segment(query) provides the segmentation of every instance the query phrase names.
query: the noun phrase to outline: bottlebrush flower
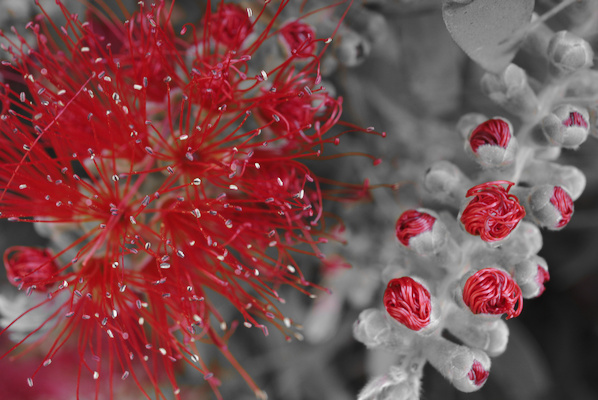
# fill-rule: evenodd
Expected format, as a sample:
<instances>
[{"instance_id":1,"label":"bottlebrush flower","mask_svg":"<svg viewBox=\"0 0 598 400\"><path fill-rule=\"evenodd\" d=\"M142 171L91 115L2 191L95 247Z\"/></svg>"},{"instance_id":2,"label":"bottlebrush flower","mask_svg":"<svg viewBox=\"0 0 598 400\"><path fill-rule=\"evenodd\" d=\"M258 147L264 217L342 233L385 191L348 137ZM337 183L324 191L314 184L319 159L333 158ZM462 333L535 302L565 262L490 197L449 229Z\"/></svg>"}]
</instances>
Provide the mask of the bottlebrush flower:
<instances>
[{"instance_id":1,"label":"bottlebrush flower","mask_svg":"<svg viewBox=\"0 0 598 400\"><path fill-rule=\"evenodd\" d=\"M24 311L19 320L44 305L55 311L13 348L31 345L46 350L45 363L63 347L74 346L80 357L78 374L109 381L114 374L133 378L146 398L165 398L163 381L167 379L176 398L181 396L175 372L184 361L196 369L217 392L218 380L199 356L199 342L214 344L261 398L265 396L231 354L226 343L239 320L226 321L211 298L215 295L231 304L244 325L268 332L266 322L290 336L292 324L275 306L283 300L274 288L284 283L305 292L312 284L305 280L293 255L295 249L320 256L323 191L319 180L302 161L320 156L325 144L335 144L339 135L327 135L340 118L342 102L329 96L319 84L319 55L295 65L295 53L267 72L251 57L268 40L274 40L280 24L276 19L288 2L265 6L256 16L238 6L221 3L216 12L208 11L199 26L186 25L178 35L170 24L172 9L162 0L131 15L124 23L92 10L84 21L59 3L67 23L59 28L47 15L26 25L37 41L30 47L21 36L6 49L15 60L1 64L18 76L14 79L5 74L0 121L0 216L11 221L33 222L51 238L50 251L20 246L8 250L4 258L10 282L47 293L46 299ZM144 381L153 386L154 394L146 393ZM105 387L112 392L112 385L96 385L96 392ZM38 369L27 380L33 386ZM1 333L10 332L11 323Z\"/></svg>"},{"instance_id":2,"label":"bottlebrush flower","mask_svg":"<svg viewBox=\"0 0 598 400\"><path fill-rule=\"evenodd\" d=\"M473 197L469 202L461 213L460 220L468 233L480 236L481 239L487 242L493 242L501 240L507 237L516 227L521 220L525 215L525 209L520 205L516 196L508 194L509 190L514 184L506 181L493 181L478 185L473 187L467 191L466 197ZM506 188L502 186L506 184Z\"/></svg>"}]
</instances>

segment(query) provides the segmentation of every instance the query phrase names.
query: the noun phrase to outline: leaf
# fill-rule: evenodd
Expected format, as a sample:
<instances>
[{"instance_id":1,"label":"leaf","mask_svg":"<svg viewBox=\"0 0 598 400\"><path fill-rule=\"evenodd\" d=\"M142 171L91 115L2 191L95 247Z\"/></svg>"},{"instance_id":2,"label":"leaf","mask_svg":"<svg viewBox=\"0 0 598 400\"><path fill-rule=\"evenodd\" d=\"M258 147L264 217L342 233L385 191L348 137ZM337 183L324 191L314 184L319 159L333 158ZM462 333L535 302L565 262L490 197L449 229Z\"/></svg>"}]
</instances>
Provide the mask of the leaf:
<instances>
[{"instance_id":1,"label":"leaf","mask_svg":"<svg viewBox=\"0 0 598 400\"><path fill-rule=\"evenodd\" d=\"M480 65L486 70L497 74L502 72L510 63L515 56L525 32L522 28L530 22L534 6L534 0L443 0L443 18L449 32L454 40L469 57Z\"/></svg>"}]
</instances>

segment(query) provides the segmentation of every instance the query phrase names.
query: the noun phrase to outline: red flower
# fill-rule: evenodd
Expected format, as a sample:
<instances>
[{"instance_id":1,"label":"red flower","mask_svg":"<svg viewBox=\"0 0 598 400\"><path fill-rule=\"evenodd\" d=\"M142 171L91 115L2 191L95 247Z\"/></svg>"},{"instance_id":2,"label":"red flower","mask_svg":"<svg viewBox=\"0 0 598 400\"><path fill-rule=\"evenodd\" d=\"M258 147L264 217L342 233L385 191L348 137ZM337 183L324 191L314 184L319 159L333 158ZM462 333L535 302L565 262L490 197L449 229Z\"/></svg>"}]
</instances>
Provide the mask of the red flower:
<instances>
[{"instance_id":1,"label":"red flower","mask_svg":"<svg viewBox=\"0 0 598 400\"><path fill-rule=\"evenodd\" d=\"M389 282L385 291L383 301L386 309L390 316L411 330L419 331L430 324L432 308L431 303L431 297L429 291L421 284L409 277L401 277L403 278L394 279Z\"/></svg>"},{"instance_id":2,"label":"red flower","mask_svg":"<svg viewBox=\"0 0 598 400\"><path fill-rule=\"evenodd\" d=\"M467 191L466 197L473 197L462 212L460 219L468 233L480 236L483 241L490 242L501 240L507 237L518 224L525 215L525 210L520 204L516 196L508 194L509 190L515 183L504 181L493 181L482 184L473 187ZM502 185L507 185L505 189Z\"/></svg>"},{"instance_id":3,"label":"red flower","mask_svg":"<svg viewBox=\"0 0 598 400\"><path fill-rule=\"evenodd\" d=\"M321 256L318 245L323 239L321 182L301 160L318 156L325 145L339 139L327 133L340 117L340 103L318 86L319 58L295 66L291 57L269 72L259 70L249 77L251 55L267 40L274 21L260 21L266 28L246 50L243 46L254 25L238 6L223 4L215 14L208 13L197 31L175 34L170 24L170 12L162 1L130 17L124 24L101 14L89 14L90 22L82 21L61 5L68 29L56 28L57 43L46 32L55 27L54 22L38 20L28 25L37 40L35 48L12 42L13 68L23 79L32 98L9 82L0 96L3 106L0 118L0 217L46 225L57 254L19 246L4 257L10 279L49 293L45 301L56 310L16 348L42 331L52 331L36 341L51 340L47 360L62 347L75 343L80 358L79 373L102 379L104 370L132 377L143 392L143 373L159 393L164 389L161 379L167 378L176 397L180 394L174 371L184 361L200 372L215 390L218 382L198 355L199 342L214 344L259 395L260 391L227 348L230 331L221 334L219 328L235 327L239 321L226 321L210 298L215 294L235 308L246 326L255 326L267 332L265 321L290 334L287 320L274 304L282 300L274 288L285 283L305 292L308 286L293 256L298 245L301 252ZM284 128L260 116L264 110L280 113ZM258 15L279 16L285 1L272 11L269 4ZM36 305L23 314L35 312Z\"/></svg>"},{"instance_id":4,"label":"red flower","mask_svg":"<svg viewBox=\"0 0 598 400\"><path fill-rule=\"evenodd\" d=\"M486 268L478 271L468 278L463 288L463 298L464 302L471 310L475 314L507 314L507 319L518 316L522 310L522 304L523 300L521 290L509 274L504 271L494 268Z\"/></svg>"}]
</instances>

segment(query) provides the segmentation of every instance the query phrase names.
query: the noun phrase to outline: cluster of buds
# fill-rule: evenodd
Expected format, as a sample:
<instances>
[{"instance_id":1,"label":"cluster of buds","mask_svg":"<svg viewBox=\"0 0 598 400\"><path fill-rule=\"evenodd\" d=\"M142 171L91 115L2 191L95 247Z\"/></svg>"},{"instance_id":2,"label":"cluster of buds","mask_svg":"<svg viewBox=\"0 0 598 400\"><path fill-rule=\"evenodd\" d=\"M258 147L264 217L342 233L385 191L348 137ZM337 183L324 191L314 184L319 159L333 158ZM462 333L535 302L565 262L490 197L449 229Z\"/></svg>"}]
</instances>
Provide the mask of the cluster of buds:
<instances>
[{"instance_id":1,"label":"cluster of buds","mask_svg":"<svg viewBox=\"0 0 598 400\"><path fill-rule=\"evenodd\" d=\"M463 115L455 129L464 142L465 151L477 165L475 171L466 173L450 162L441 161L429 166L423 177L424 206L428 200L431 208L408 209L397 219L396 230L399 246L397 263L384 271L383 278L387 283L381 307L364 310L354 325L354 336L369 348L382 348L396 352L400 363L384 376L373 380L360 392L361 400L385 398L392 392L394 399L419 399L423 364L428 361L459 390L467 392L478 390L489 376L491 359L505 351L509 333L505 320L520 316L525 300L542 295L549 277L546 261L538 255L542 245L541 229L561 230L570 222L574 208L573 202L583 193L586 181L584 174L575 167L556 163L562 149L576 149L596 131L597 72L590 69L594 52L585 40L568 32L553 33L546 25L538 25L529 34L523 47L543 56L546 66L543 85L531 88L527 71L511 63L501 74L488 73L481 79L485 94L514 117L488 116L476 113Z\"/></svg>"},{"instance_id":2,"label":"cluster of buds","mask_svg":"<svg viewBox=\"0 0 598 400\"><path fill-rule=\"evenodd\" d=\"M333 37L319 35L311 21L331 23L332 7L285 18L288 1L255 4L249 8L223 2L208 8L199 24L187 24L177 33L172 24L175 2L139 3L139 10L124 21L91 6L84 17L74 14L58 1L66 22L60 27L41 7L41 15L26 26L36 41L31 45L15 31L15 41L0 32L12 61L2 61L0 96L0 217L9 221L33 223L39 233L49 238L47 248L19 246L8 249L3 258L9 281L23 293L14 321L6 321L0 334L11 334L24 320L40 320L2 358L18 348L35 347L44 357L26 380L33 387L36 375L65 347L78 356L77 380L93 377L96 396L112 397L115 377L136 384L146 398L181 398L176 372L188 364L199 373L218 395L219 381L201 355L201 346L213 343L261 399L265 396L228 349L227 341L238 324L268 332L268 325L278 328L290 339L296 335L293 322L283 315L277 304L285 302L276 289L287 284L309 295L312 284L304 278L293 250L323 258L319 245L327 240L322 204L326 196L319 179L303 161L318 159L327 145L336 146L345 131L366 131L354 126L332 132L342 113L342 99L334 97L321 85L320 60ZM3 308L12 300L0 297Z\"/></svg>"}]
</instances>

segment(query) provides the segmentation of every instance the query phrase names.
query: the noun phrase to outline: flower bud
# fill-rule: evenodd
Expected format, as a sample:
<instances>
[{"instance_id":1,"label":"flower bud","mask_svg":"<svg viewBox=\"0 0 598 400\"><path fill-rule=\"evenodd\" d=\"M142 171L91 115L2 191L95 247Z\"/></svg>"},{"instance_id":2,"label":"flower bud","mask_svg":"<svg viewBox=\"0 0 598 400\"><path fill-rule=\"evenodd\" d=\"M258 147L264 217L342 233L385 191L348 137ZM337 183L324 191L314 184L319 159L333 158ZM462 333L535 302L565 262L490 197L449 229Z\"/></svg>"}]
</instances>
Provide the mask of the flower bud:
<instances>
[{"instance_id":1,"label":"flower bud","mask_svg":"<svg viewBox=\"0 0 598 400\"><path fill-rule=\"evenodd\" d=\"M570 195L560 186L544 185L539 185L532 189L527 199L528 207L530 216L537 224L550 230L559 230L568 224L572 216L574 209L573 201Z\"/></svg>"},{"instance_id":2,"label":"flower bud","mask_svg":"<svg viewBox=\"0 0 598 400\"><path fill-rule=\"evenodd\" d=\"M513 163L518 148L517 141L513 135L512 125L507 120L497 117L486 121L475 127L468 136L465 146L466 151L470 153L483 168L495 168L504 167Z\"/></svg>"},{"instance_id":3,"label":"flower bud","mask_svg":"<svg viewBox=\"0 0 598 400\"><path fill-rule=\"evenodd\" d=\"M483 92L494 102L508 111L519 116L532 115L537 113L538 109L538 100L535 93L529 85L526 72L515 64L511 64L500 74L487 73L482 77L481 84Z\"/></svg>"},{"instance_id":4,"label":"flower bud","mask_svg":"<svg viewBox=\"0 0 598 400\"><path fill-rule=\"evenodd\" d=\"M393 336L391 327L390 322L380 310L376 309L366 309L360 313L359 317L355 322L353 326L353 334L356 340L358 340L369 348L383 347L394 341L393 340Z\"/></svg>"},{"instance_id":5,"label":"flower bud","mask_svg":"<svg viewBox=\"0 0 598 400\"><path fill-rule=\"evenodd\" d=\"M425 188L433 198L443 203L458 207L461 203L464 196L468 188L471 187L471 182L459 168L450 162L444 161L440 161L433 164L426 172L424 176L423 183Z\"/></svg>"},{"instance_id":6,"label":"flower bud","mask_svg":"<svg viewBox=\"0 0 598 400\"><path fill-rule=\"evenodd\" d=\"M460 214L460 220L468 233L478 236L486 242L496 242L505 239L516 227L521 220L525 215L525 210L519 203L518 198L513 195L508 193L514 183L506 181L492 181L472 187L466 194L466 197L473 197L464 208ZM507 185L505 189L502 185Z\"/></svg>"},{"instance_id":7,"label":"flower bud","mask_svg":"<svg viewBox=\"0 0 598 400\"><path fill-rule=\"evenodd\" d=\"M53 282L52 278L57 274L58 268L53 257L48 250L31 247L15 246L6 250L4 254L4 264L6 269L9 282L18 288L29 287L39 291L43 291Z\"/></svg>"},{"instance_id":8,"label":"flower bud","mask_svg":"<svg viewBox=\"0 0 598 400\"><path fill-rule=\"evenodd\" d=\"M496 315L507 314L506 320L517 316L522 312L523 300L521 290L517 284L509 274L502 269L494 268L483 268L467 278L462 289L462 298L465 305L470 309L473 314L485 314Z\"/></svg>"},{"instance_id":9,"label":"flower bud","mask_svg":"<svg viewBox=\"0 0 598 400\"><path fill-rule=\"evenodd\" d=\"M562 76L567 75L584 68L590 68L593 64L593 51L589 43L583 39L567 31L561 31L554 34L548 45L547 53L548 57L550 70L553 75L558 76Z\"/></svg>"},{"instance_id":10,"label":"flower bud","mask_svg":"<svg viewBox=\"0 0 598 400\"><path fill-rule=\"evenodd\" d=\"M481 350L471 348L453 343L441 337L436 338L431 338L423 348L425 356L432 365L448 380L459 390L465 392L471 392L477 390L483 386L488 376L491 363L488 355Z\"/></svg>"},{"instance_id":11,"label":"flower bud","mask_svg":"<svg viewBox=\"0 0 598 400\"><path fill-rule=\"evenodd\" d=\"M550 280L547 263L546 260L539 256L535 255L515 265L514 270L514 276L521 289L524 298L534 298L539 296L545 291L545 283Z\"/></svg>"},{"instance_id":12,"label":"flower bud","mask_svg":"<svg viewBox=\"0 0 598 400\"><path fill-rule=\"evenodd\" d=\"M409 329L415 331L419 331L424 330L424 333L432 331L438 324L437 311L433 309L432 299L429 290L422 284L416 281L412 278L408 276L394 279L389 282L384 293L383 301L387 312L391 317Z\"/></svg>"},{"instance_id":13,"label":"flower bud","mask_svg":"<svg viewBox=\"0 0 598 400\"><path fill-rule=\"evenodd\" d=\"M589 114L587 109L578 107L571 105L560 105L553 110L550 114L543 118L541 123L544 134L552 145L567 148L576 148L586 140L589 132Z\"/></svg>"},{"instance_id":14,"label":"flower bud","mask_svg":"<svg viewBox=\"0 0 598 400\"><path fill-rule=\"evenodd\" d=\"M369 55L371 50L371 44L365 37L350 29L344 29L341 36L340 36L338 44L335 49L337 58L341 64L347 67L354 67L359 65L364 62Z\"/></svg>"},{"instance_id":15,"label":"flower bud","mask_svg":"<svg viewBox=\"0 0 598 400\"><path fill-rule=\"evenodd\" d=\"M437 216L433 211L424 209L412 210L404 211L398 219L396 225L396 235L399 242L406 247L420 255L430 255L437 254L446 244L448 237L448 232L443 222L438 220Z\"/></svg>"},{"instance_id":16,"label":"flower bud","mask_svg":"<svg viewBox=\"0 0 598 400\"><path fill-rule=\"evenodd\" d=\"M446 319L447 328L451 333L465 344L471 347L482 350L492 357L501 355L506 349L508 343L509 331L506 322L500 319L492 321L491 323L480 323L480 321L469 318L462 312L455 312Z\"/></svg>"},{"instance_id":17,"label":"flower bud","mask_svg":"<svg viewBox=\"0 0 598 400\"><path fill-rule=\"evenodd\" d=\"M541 250L543 243L542 233L536 224L522 220L519 226L508 239L501 243L501 252L509 257L509 263L511 263L515 260L520 260L536 254Z\"/></svg>"}]
</instances>

